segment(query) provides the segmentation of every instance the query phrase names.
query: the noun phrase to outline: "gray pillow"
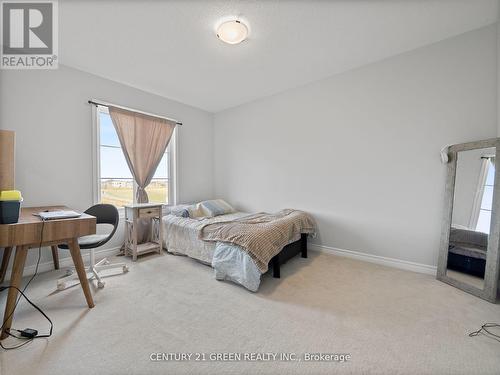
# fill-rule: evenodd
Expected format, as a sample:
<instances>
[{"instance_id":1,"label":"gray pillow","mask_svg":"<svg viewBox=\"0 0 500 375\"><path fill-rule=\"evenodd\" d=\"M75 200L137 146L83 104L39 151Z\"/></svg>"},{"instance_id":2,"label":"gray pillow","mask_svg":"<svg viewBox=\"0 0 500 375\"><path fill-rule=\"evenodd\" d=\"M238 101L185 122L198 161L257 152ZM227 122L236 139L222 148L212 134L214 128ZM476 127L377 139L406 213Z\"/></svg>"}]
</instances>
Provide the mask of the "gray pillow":
<instances>
[{"instance_id":1,"label":"gray pillow","mask_svg":"<svg viewBox=\"0 0 500 375\"><path fill-rule=\"evenodd\" d=\"M189 211L188 211L186 206L176 206L172 208L171 207L170 213L171 215L179 217L183 217L185 218L189 217Z\"/></svg>"}]
</instances>

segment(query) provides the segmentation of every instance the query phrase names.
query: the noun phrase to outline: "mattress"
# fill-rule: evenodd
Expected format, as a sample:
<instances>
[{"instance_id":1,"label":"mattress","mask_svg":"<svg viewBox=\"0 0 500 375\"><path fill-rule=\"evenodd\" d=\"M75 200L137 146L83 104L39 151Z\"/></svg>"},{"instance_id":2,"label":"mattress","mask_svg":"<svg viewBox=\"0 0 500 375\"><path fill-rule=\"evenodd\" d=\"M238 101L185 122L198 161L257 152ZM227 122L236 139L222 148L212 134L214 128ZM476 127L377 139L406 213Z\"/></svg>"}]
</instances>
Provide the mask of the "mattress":
<instances>
[{"instance_id":1,"label":"mattress","mask_svg":"<svg viewBox=\"0 0 500 375\"><path fill-rule=\"evenodd\" d=\"M185 255L198 260L211 266L216 244L215 242L209 242L199 239L199 235L202 227L207 224L224 221L228 221L243 217L249 213L237 212L230 214L222 215L211 218L185 218L172 215L167 215L162 218L164 232L163 233L163 246L168 252L179 255Z\"/></svg>"}]
</instances>

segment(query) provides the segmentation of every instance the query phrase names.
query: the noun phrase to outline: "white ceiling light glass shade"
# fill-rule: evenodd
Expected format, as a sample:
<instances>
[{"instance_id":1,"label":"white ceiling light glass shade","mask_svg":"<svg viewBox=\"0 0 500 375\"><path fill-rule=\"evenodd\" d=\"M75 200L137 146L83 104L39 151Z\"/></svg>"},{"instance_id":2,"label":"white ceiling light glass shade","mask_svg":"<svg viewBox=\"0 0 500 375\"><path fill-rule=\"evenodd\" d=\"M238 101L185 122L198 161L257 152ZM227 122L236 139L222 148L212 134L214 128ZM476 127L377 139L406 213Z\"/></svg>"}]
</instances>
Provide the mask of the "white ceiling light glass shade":
<instances>
[{"instance_id":1,"label":"white ceiling light glass shade","mask_svg":"<svg viewBox=\"0 0 500 375\"><path fill-rule=\"evenodd\" d=\"M217 37L226 43L231 44L236 44L240 43L246 39L248 35L248 27L243 23L239 20L232 20L221 23L217 29Z\"/></svg>"}]
</instances>

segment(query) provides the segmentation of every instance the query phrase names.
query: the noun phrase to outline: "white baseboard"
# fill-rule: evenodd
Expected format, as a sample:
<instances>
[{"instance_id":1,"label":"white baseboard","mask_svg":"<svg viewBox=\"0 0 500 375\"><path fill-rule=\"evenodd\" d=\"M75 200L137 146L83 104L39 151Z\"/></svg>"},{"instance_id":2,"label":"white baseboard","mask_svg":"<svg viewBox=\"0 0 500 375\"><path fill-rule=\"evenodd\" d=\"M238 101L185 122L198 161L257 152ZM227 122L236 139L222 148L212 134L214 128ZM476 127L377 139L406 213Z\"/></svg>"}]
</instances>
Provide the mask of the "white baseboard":
<instances>
[{"instance_id":1,"label":"white baseboard","mask_svg":"<svg viewBox=\"0 0 500 375\"><path fill-rule=\"evenodd\" d=\"M349 250L342 249L309 243L308 248L312 250L321 252L359 260L396 268L427 274L436 275L437 267L429 265L385 257Z\"/></svg>"},{"instance_id":2,"label":"white baseboard","mask_svg":"<svg viewBox=\"0 0 500 375\"><path fill-rule=\"evenodd\" d=\"M115 247L107 249L103 249L95 251L96 259L97 260L110 256L117 255L121 247ZM38 273L50 271L55 269L51 257L50 260L39 264ZM60 258L59 261L60 269L73 267L74 265L71 256ZM36 268L36 264L25 266L23 276L30 276L34 274ZM89 261L90 256L88 250L82 250L82 259L86 265ZM9 268L6 273L5 280L10 280L11 272L11 268ZM11 259L14 257L15 251L12 252ZM70 255L69 254L69 250L65 251ZM61 249L60 252L61 255Z\"/></svg>"},{"instance_id":3,"label":"white baseboard","mask_svg":"<svg viewBox=\"0 0 500 375\"><path fill-rule=\"evenodd\" d=\"M437 267L429 265L380 256L349 250L342 249L316 244L308 243L308 248L311 250L359 260L396 268L427 274L436 275ZM112 248L99 250L95 252L97 260L98 259L118 254L120 247L114 247ZM52 259L51 258L48 262L40 263L38 273L50 271L54 269ZM72 258L69 256L60 259L60 268L68 268L73 266ZM34 275L36 264L25 267L23 276ZM84 251L81 256L86 264L89 260L89 255L88 251ZM9 281L11 271L10 267L7 271L5 279Z\"/></svg>"}]
</instances>

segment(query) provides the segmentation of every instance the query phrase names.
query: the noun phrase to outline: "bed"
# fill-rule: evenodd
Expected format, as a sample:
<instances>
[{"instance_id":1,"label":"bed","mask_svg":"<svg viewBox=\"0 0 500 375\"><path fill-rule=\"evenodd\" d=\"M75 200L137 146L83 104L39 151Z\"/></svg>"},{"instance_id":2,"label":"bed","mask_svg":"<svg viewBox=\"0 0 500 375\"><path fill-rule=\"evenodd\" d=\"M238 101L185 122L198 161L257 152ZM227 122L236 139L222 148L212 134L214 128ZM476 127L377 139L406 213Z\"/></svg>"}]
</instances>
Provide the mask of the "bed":
<instances>
[{"instance_id":1,"label":"bed","mask_svg":"<svg viewBox=\"0 0 500 375\"><path fill-rule=\"evenodd\" d=\"M470 230L452 226L451 228L449 240L448 268L483 278L484 276L487 254L488 238L488 234L477 231Z\"/></svg>"},{"instance_id":2,"label":"bed","mask_svg":"<svg viewBox=\"0 0 500 375\"><path fill-rule=\"evenodd\" d=\"M254 292L258 290L260 283L260 278L264 268L256 262L248 252L240 246L235 244L216 240L210 241L201 239L203 230L212 224L220 226L251 218L253 214L241 212L228 213L214 217L201 217L195 218L178 216L170 214L165 215L162 220L163 230L163 247L171 254L188 256L214 268L215 276L217 280L228 280L237 283ZM281 265L296 255L300 254L302 258L307 258L307 237L309 233L294 233L288 237L288 241L279 252L270 259L265 269L272 270L274 277L279 278Z\"/></svg>"}]
</instances>

